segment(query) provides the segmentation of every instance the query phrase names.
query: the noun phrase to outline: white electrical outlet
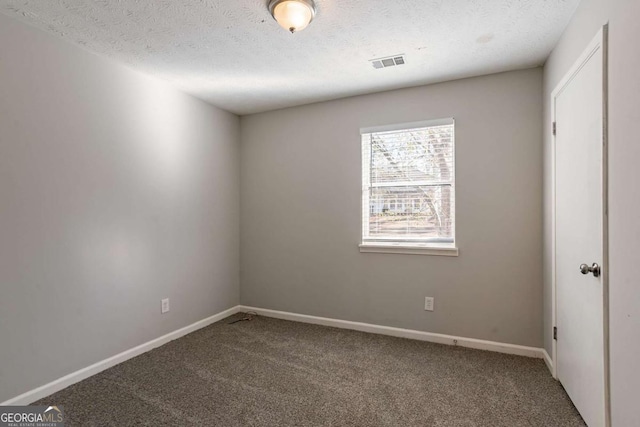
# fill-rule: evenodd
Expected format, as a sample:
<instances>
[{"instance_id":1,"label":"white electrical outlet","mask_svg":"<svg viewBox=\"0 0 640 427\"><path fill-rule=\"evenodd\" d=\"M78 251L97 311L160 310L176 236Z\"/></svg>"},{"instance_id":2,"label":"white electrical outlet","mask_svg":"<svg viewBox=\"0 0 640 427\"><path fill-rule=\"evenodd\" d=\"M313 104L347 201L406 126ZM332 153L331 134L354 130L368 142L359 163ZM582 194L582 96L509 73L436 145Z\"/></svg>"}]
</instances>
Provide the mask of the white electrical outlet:
<instances>
[{"instance_id":1,"label":"white electrical outlet","mask_svg":"<svg viewBox=\"0 0 640 427\"><path fill-rule=\"evenodd\" d=\"M170 303L169 298L167 298L161 300L161 312L162 314L166 313L170 311Z\"/></svg>"},{"instance_id":2,"label":"white electrical outlet","mask_svg":"<svg viewBox=\"0 0 640 427\"><path fill-rule=\"evenodd\" d=\"M425 311L434 311L434 298L432 297L425 297L425 308L424 306Z\"/></svg>"}]
</instances>

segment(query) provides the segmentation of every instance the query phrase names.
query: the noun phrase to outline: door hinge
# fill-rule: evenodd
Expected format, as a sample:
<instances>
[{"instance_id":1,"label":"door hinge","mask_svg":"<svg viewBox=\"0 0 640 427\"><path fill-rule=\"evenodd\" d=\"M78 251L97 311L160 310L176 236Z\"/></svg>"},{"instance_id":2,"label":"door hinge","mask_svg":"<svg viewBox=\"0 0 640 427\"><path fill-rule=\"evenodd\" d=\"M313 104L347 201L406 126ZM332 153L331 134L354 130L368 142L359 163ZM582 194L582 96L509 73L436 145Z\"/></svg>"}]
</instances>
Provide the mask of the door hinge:
<instances>
[{"instance_id":1,"label":"door hinge","mask_svg":"<svg viewBox=\"0 0 640 427\"><path fill-rule=\"evenodd\" d=\"M553 339L556 340L557 340L557 327L554 327L553 330Z\"/></svg>"},{"instance_id":2,"label":"door hinge","mask_svg":"<svg viewBox=\"0 0 640 427\"><path fill-rule=\"evenodd\" d=\"M553 136L556 136L557 132L557 123L555 122L553 122L552 126L552 130Z\"/></svg>"}]
</instances>

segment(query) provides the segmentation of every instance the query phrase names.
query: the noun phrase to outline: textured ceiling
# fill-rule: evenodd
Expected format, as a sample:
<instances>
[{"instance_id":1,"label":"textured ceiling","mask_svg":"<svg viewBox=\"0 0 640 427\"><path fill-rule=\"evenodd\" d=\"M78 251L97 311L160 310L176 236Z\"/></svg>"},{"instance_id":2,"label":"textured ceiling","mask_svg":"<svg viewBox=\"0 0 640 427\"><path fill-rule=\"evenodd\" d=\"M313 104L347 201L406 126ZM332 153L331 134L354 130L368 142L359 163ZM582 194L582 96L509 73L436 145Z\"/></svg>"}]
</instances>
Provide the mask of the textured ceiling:
<instances>
[{"instance_id":1,"label":"textured ceiling","mask_svg":"<svg viewBox=\"0 0 640 427\"><path fill-rule=\"evenodd\" d=\"M142 71L167 79L182 89L217 106L238 114L245 114L354 95L542 65L557 41L580 0L316 0L318 11L316 18L306 30L292 35L279 27L269 14L264 0L0 0L0 11L24 21L96 53L107 56ZM370 59L405 53L407 64L376 71L370 64Z\"/></svg>"}]
</instances>

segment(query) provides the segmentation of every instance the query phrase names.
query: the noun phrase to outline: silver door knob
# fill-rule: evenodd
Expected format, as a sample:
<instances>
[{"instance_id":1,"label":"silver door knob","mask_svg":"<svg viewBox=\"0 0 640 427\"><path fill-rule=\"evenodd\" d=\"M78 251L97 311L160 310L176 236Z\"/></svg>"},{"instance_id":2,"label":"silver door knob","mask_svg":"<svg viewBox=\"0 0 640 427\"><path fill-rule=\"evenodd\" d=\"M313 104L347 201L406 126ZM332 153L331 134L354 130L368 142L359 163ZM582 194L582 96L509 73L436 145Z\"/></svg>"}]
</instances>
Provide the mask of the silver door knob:
<instances>
[{"instance_id":1,"label":"silver door knob","mask_svg":"<svg viewBox=\"0 0 640 427\"><path fill-rule=\"evenodd\" d=\"M599 277L601 272L601 268L600 267L597 263L593 263L591 267L586 264L581 264L580 267L580 272L584 275L588 275L586 274L592 273L594 277Z\"/></svg>"}]
</instances>

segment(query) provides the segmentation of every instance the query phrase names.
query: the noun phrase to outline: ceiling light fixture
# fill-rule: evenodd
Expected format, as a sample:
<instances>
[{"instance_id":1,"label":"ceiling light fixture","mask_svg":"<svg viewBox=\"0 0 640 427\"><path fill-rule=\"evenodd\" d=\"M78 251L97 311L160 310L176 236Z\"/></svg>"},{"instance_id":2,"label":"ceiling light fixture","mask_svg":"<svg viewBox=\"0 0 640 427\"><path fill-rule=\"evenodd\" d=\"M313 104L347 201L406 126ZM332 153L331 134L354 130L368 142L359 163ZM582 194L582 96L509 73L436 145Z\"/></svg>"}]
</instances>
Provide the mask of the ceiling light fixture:
<instances>
[{"instance_id":1,"label":"ceiling light fixture","mask_svg":"<svg viewBox=\"0 0 640 427\"><path fill-rule=\"evenodd\" d=\"M278 23L281 26L292 33L300 31L306 28L316 15L316 8L313 0L270 0L268 8L271 14Z\"/></svg>"}]
</instances>

